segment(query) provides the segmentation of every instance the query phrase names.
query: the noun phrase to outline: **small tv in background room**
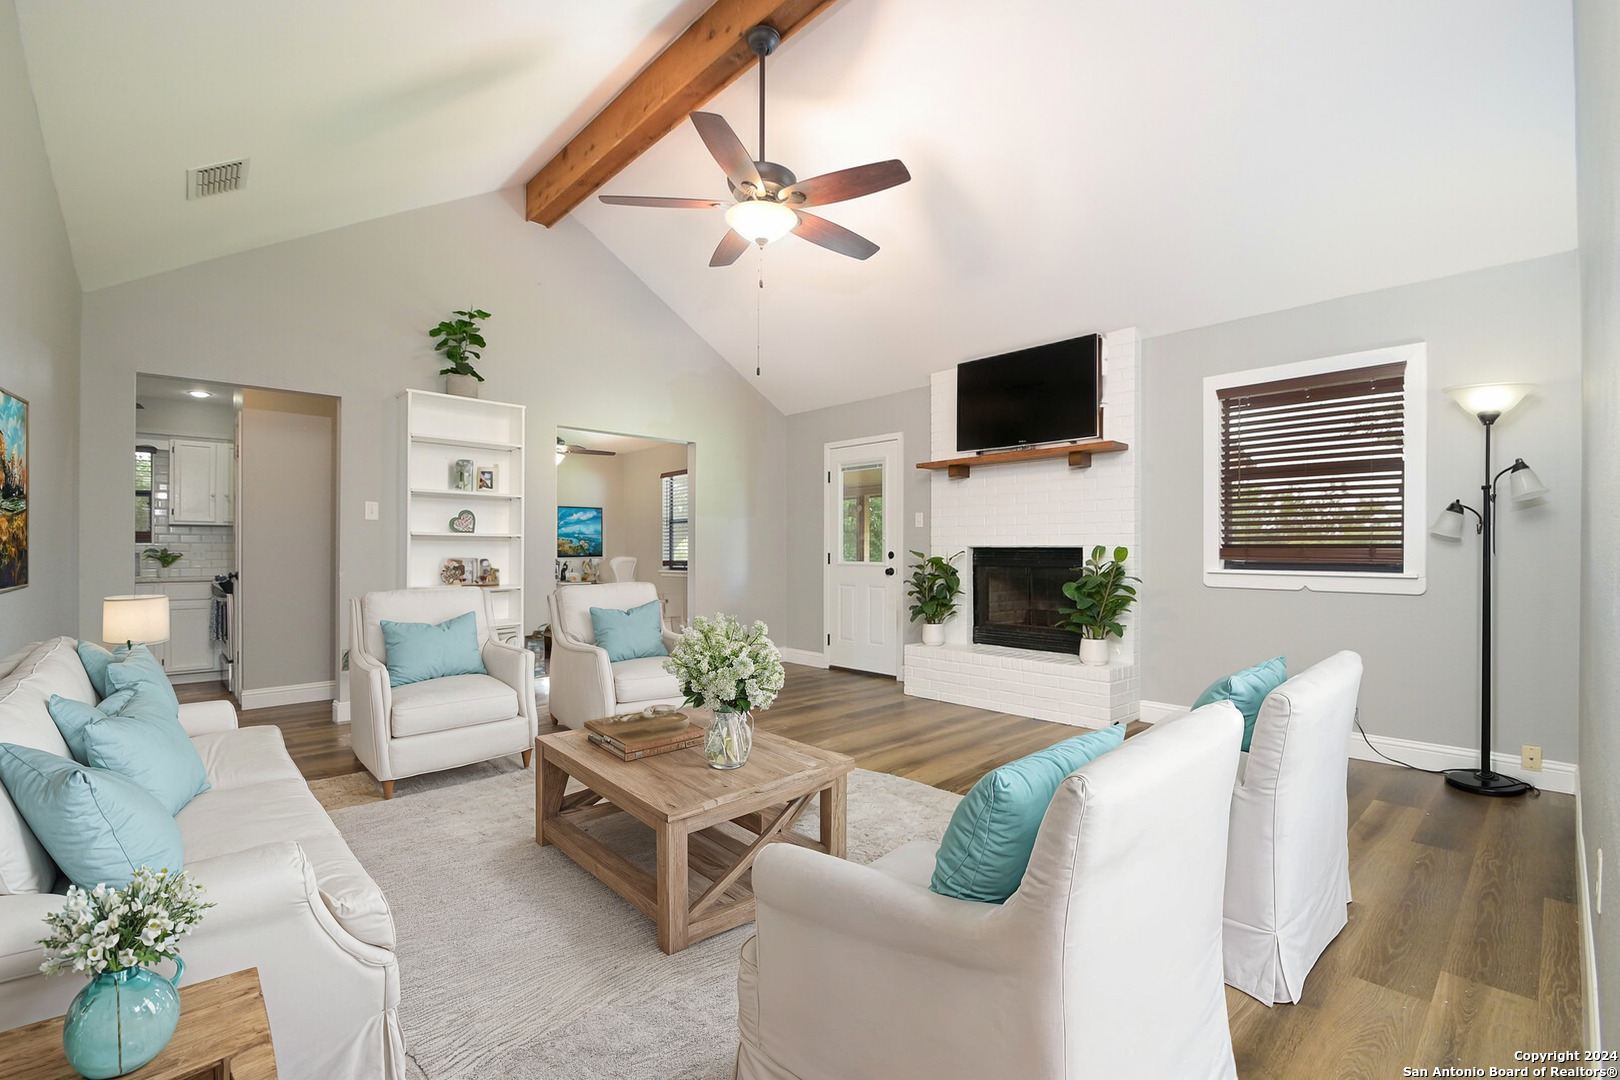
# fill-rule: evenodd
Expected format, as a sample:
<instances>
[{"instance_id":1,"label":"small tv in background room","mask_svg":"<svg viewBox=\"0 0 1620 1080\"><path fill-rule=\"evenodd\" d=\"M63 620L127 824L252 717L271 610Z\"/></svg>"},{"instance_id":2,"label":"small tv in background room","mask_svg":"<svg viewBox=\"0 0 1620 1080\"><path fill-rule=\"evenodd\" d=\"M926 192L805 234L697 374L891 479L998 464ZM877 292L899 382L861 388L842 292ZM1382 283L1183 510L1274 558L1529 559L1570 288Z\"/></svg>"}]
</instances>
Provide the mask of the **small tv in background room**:
<instances>
[{"instance_id":1,"label":"small tv in background room","mask_svg":"<svg viewBox=\"0 0 1620 1080\"><path fill-rule=\"evenodd\" d=\"M974 452L1101 437L1101 335L1093 334L959 364L957 368L957 452Z\"/></svg>"}]
</instances>

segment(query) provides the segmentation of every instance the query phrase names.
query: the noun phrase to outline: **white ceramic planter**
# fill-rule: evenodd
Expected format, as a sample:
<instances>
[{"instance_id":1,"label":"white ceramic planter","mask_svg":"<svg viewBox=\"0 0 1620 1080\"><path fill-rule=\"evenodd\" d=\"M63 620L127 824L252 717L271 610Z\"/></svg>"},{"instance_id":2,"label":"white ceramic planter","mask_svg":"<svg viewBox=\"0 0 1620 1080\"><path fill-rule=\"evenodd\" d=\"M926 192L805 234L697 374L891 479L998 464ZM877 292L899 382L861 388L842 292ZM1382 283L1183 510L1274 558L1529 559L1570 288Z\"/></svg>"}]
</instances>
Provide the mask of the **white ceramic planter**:
<instances>
[{"instance_id":1,"label":"white ceramic planter","mask_svg":"<svg viewBox=\"0 0 1620 1080\"><path fill-rule=\"evenodd\" d=\"M1108 639L1100 639L1082 638L1079 647L1079 658L1083 664L1098 666L1105 666L1109 663L1110 649Z\"/></svg>"},{"instance_id":2,"label":"white ceramic planter","mask_svg":"<svg viewBox=\"0 0 1620 1080\"><path fill-rule=\"evenodd\" d=\"M450 395L477 399L479 395L479 381L471 375L447 374L445 378L445 392Z\"/></svg>"},{"instance_id":3,"label":"white ceramic planter","mask_svg":"<svg viewBox=\"0 0 1620 1080\"><path fill-rule=\"evenodd\" d=\"M922 630L922 644L932 646L939 646L944 644L945 636L943 624L928 623L924 622Z\"/></svg>"}]
</instances>

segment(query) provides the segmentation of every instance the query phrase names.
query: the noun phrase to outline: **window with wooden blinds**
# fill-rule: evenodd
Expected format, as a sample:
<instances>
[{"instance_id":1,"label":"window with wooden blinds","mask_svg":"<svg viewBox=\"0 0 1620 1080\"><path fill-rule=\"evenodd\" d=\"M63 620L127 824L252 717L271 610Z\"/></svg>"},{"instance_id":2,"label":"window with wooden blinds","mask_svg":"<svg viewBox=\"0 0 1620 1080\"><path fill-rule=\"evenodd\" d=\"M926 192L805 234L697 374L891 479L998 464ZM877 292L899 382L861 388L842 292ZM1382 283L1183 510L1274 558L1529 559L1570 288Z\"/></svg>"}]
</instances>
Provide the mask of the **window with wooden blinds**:
<instances>
[{"instance_id":1,"label":"window with wooden blinds","mask_svg":"<svg viewBox=\"0 0 1620 1080\"><path fill-rule=\"evenodd\" d=\"M1220 490L1219 557L1227 569L1348 571L1401 573L1405 567L1405 361L1218 389L1220 424Z\"/></svg>"},{"instance_id":2,"label":"window with wooden blinds","mask_svg":"<svg viewBox=\"0 0 1620 1080\"><path fill-rule=\"evenodd\" d=\"M662 474L662 565L664 569L683 570L688 569L689 547L690 489L687 471L680 471Z\"/></svg>"}]
</instances>

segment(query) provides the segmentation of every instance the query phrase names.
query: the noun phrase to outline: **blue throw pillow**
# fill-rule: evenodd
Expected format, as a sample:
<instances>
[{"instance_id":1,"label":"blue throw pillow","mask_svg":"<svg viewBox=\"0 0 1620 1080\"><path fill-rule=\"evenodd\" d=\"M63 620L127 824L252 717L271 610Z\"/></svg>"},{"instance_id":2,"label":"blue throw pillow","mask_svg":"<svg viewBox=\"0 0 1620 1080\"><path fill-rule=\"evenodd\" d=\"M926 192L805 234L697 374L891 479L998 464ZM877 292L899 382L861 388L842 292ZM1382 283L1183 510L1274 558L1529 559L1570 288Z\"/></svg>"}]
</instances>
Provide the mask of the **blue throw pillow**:
<instances>
[{"instance_id":1,"label":"blue throw pillow","mask_svg":"<svg viewBox=\"0 0 1620 1080\"><path fill-rule=\"evenodd\" d=\"M82 727L79 737L84 748L83 764L127 777L158 800L171 815L176 814L201 792L209 789L204 765L192 741L179 723L176 713L144 687L119 692L99 706L103 715Z\"/></svg>"},{"instance_id":2,"label":"blue throw pillow","mask_svg":"<svg viewBox=\"0 0 1620 1080\"><path fill-rule=\"evenodd\" d=\"M1001 767L982 777L959 803L939 847L930 890L943 895L979 902L1002 903L1017 890L1029 861L1044 814L1064 779L1083 765L1123 743L1125 728L1121 724L1062 741L1052 747Z\"/></svg>"},{"instance_id":3,"label":"blue throw pillow","mask_svg":"<svg viewBox=\"0 0 1620 1080\"><path fill-rule=\"evenodd\" d=\"M627 610L621 610L591 607L590 613L596 644L607 652L610 662L639 658L667 656L668 652L662 638L661 605L657 599Z\"/></svg>"},{"instance_id":4,"label":"blue throw pillow","mask_svg":"<svg viewBox=\"0 0 1620 1080\"><path fill-rule=\"evenodd\" d=\"M394 687L441 677L463 674L487 674L478 643L476 617L472 611L437 624L407 623L380 620L385 646L385 663L389 671L390 685Z\"/></svg>"},{"instance_id":5,"label":"blue throw pillow","mask_svg":"<svg viewBox=\"0 0 1620 1080\"><path fill-rule=\"evenodd\" d=\"M106 669L107 696L126 689L145 689L167 711L177 717L179 704L176 694L164 668L145 645L137 643Z\"/></svg>"},{"instance_id":6,"label":"blue throw pillow","mask_svg":"<svg viewBox=\"0 0 1620 1080\"><path fill-rule=\"evenodd\" d=\"M183 870L183 841L174 819L157 800L130 779L108 771L92 768L48 752L9 744L0 744L0 780L32 831L65 876L81 888L92 889L100 883L123 888L139 868Z\"/></svg>"},{"instance_id":7,"label":"blue throw pillow","mask_svg":"<svg viewBox=\"0 0 1620 1080\"><path fill-rule=\"evenodd\" d=\"M98 696L105 699L111 692L107 680L107 671L110 665L121 662L129 650L127 646L121 645L110 651L93 642L79 641L77 645L77 652L88 677Z\"/></svg>"},{"instance_id":8,"label":"blue throw pillow","mask_svg":"<svg viewBox=\"0 0 1620 1080\"><path fill-rule=\"evenodd\" d=\"M1241 749L1244 753L1249 751L1258 714L1265 697L1287 679L1286 656L1278 656L1218 680L1205 690L1193 704L1194 709L1217 701L1230 700L1239 710L1243 717L1244 727Z\"/></svg>"},{"instance_id":9,"label":"blue throw pillow","mask_svg":"<svg viewBox=\"0 0 1620 1080\"><path fill-rule=\"evenodd\" d=\"M136 691L132 689L117 692L104 698L99 705L92 705L53 694L47 704L48 711L75 760L86 764L84 733L90 724L118 711L134 697Z\"/></svg>"}]
</instances>

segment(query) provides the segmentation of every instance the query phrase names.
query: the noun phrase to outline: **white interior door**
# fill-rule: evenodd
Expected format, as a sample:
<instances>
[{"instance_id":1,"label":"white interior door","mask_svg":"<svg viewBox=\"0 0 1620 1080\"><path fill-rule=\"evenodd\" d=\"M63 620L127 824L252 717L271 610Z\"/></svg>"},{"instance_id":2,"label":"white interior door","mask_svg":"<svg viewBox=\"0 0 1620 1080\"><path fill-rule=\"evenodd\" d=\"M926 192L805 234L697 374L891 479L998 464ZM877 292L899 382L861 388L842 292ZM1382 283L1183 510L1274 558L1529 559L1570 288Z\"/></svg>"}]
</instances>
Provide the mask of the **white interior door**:
<instances>
[{"instance_id":1,"label":"white interior door","mask_svg":"<svg viewBox=\"0 0 1620 1080\"><path fill-rule=\"evenodd\" d=\"M900 616L901 585L899 540L903 520L901 464L902 446L900 435L887 435L865 440L827 444L826 453L826 562L825 595L827 654L830 665L891 675L899 674L902 644Z\"/></svg>"}]
</instances>

